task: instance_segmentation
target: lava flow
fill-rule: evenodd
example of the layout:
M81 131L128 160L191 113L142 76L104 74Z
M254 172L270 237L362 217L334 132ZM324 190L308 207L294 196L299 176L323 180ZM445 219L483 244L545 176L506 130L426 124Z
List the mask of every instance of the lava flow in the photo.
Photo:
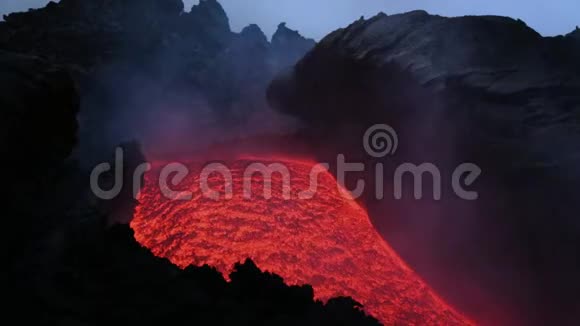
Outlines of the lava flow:
M311 172L316 163L305 160L281 159L259 159L262 164L280 163L287 167L290 177L284 181L282 174L274 173L271 179L271 198L264 193L264 176L258 173L251 175L244 172L247 166L257 161L247 158L234 160L225 163L231 172L233 184L233 199L225 198L226 179L216 172L208 177L207 184L222 195L220 200L211 199L202 191L201 180L202 164L192 163L188 165L189 175L172 190L192 191L192 200L173 200L165 197L159 187L160 166L147 174L135 217L131 224L137 240L157 256L167 258L180 267L208 264L217 268L227 276L234 264L250 257L260 268L281 275L288 284L311 284L318 299L324 300L338 296L349 296L363 304L365 310L385 324L464 325L472 323L443 301L408 267L374 229L365 210L355 201L343 194L333 176L325 170L318 175L317 189L311 199L299 199L299 195L310 189ZM248 199L244 192L244 185L250 186L252 198ZM290 189L291 200L286 196Z

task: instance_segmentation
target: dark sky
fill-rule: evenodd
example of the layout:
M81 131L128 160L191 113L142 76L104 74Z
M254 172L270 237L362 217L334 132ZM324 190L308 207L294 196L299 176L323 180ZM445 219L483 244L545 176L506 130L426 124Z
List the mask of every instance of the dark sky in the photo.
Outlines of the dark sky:
M580 0L554 0L550 1L542 0L220 0L222 4L228 13L234 30L239 30L250 23L258 23L267 34L272 34L279 22L287 22L289 27L300 30L305 36L319 39L331 31L348 24L363 15L368 17L382 11L388 14L398 13L416 9L423 9L433 13L447 16L491 14L509 16L522 19L530 26L544 35L552 35L565 34L573 30L576 25L580 25ZM0 0L0 14L24 10L45 5L49 0ZM187 10L199 0L184 0Z

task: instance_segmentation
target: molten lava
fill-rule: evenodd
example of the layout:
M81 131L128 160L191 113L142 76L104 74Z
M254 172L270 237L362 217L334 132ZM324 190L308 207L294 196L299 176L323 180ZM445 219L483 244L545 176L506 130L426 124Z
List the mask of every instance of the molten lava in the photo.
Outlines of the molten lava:
M251 257L260 268L281 275L288 284L311 284L318 299L324 300L338 296L350 296L364 305L365 310L385 324L463 325L472 323L456 312L436 295L399 257L374 229L365 210L341 191L332 175L325 171L318 175L318 187L311 199L299 199L299 195L310 189L311 171L315 163L304 160L280 159L260 159L260 163L269 164L274 162L284 164L290 173L290 183L285 183L281 174L272 174L271 199L264 192L265 178L258 173L249 176L245 171L248 165L257 161L246 158L224 163L231 171L233 183L233 198L226 199L226 178L217 173L210 174L207 184L222 194L220 200L213 200L202 191L200 180L202 164L192 163L188 166L189 175L172 190L189 191L194 195L191 200L173 200L165 197L159 186L160 166L147 174L132 227L138 241L157 256L167 258L180 267L208 264L214 266L227 276L235 263ZM244 185L251 185L251 200L244 193ZM290 190L291 200L284 196Z

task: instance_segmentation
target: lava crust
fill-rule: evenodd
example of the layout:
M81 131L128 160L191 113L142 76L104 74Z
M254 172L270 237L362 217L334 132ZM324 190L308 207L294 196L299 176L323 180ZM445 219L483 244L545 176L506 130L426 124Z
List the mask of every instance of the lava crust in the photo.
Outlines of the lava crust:
M199 163L188 163L189 175L171 190L190 191L193 195L191 200L173 200L165 197L159 186L160 164L146 175L135 217L131 224L137 240L157 256L166 258L180 267L208 264L216 267L227 276L234 264L250 257L260 268L282 276L288 284L309 284L313 286L317 299L324 300L339 296L349 296L363 304L365 310L386 324L463 325L471 323L442 300L408 267L374 229L365 210L354 200L345 195L332 175L325 171L319 172L317 190L311 199L299 199L299 195L310 188L311 172L316 163L311 161L282 158L261 158L257 161L264 164L280 163L287 167L290 177L285 181L281 173L274 173L271 178L272 190L270 199L263 190L268 178L258 173L249 176L244 170L257 159L245 157L223 163L231 170L233 185L233 199L225 198L226 180L221 174L213 173L208 177L208 186L222 194L219 200L210 199L203 191L200 183L203 166ZM248 199L243 190L245 184L251 184L252 198ZM290 189L291 200L283 195Z

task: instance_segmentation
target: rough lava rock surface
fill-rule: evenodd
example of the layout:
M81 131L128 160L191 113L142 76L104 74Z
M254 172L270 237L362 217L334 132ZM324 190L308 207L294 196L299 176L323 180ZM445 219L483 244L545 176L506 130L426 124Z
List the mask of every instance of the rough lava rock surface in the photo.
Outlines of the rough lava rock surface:
M577 293L580 289L578 251L580 247L580 224L577 219L580 178L578 147L580 140L580 58L577 40L578 30L566 36L543 37L519 20L493 16L445 17L430 15L422 10L390 16L382 13L369 19L361 19L328 35L291 70L279 76L269 87L268 101L279 110L300 118L306 126L305 137L325 150L334 145L337 153L344 153L345 144L351 144L349 161L361 158L373 163L360 144L365 130L376 123L387 123L397 130L400 147L395 155L381 161L391 173L401 164L429 162L441 169L444 187L452 187L449 183L454 168L465 162L476 163L483 173L471 189L480 193L477 201L461 201L450 188L444 188L442 201L414 200L412 190L401 200L392 200L393 188L392 173L387 176L387 204L378 202L369 195L363 198L376 226L402 256L445 297L475 319L485 323L509 323L538 324L557 321L567 325L578 319ZM332 162L334 155L321 159Z
M362 19L329 35L297 65L295 79L304 78L306 74L314 72L313 64L322 64L318 60L328 53L379 69L383 67L395 66L409 74L420 85L441 93L449 89L467 88L484 92L490 96L525 95L536 90L569 89L579 87L578 77L580 66L577 60L579 53L571 50L569 40L575 39L579 31L569 34L567 39L542 37L523 22L504 17L488 16L478 16L450 18L430 15L423 10L391 16L380 14L368 20ZM317 68L319 72L330 69L323 64ZM331 66L337 62L328 62ZM327 78L322 74L321 79Z

